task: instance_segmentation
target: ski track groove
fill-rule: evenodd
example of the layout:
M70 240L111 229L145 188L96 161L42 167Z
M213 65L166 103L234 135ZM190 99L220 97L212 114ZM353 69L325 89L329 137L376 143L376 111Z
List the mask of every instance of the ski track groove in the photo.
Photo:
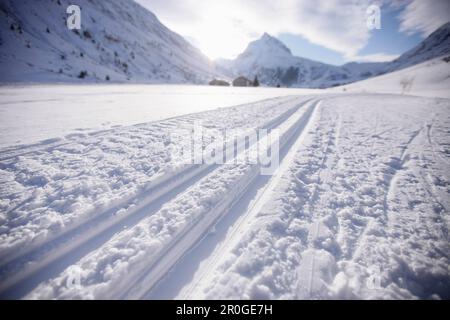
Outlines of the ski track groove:
M313 235L308 235L307 249L311 250L311 263L308 275L308 279L307 296L311 297L313 292L313 285L316 269L316 249L315 242L320 233L322 215L326 200L321 197L320 186L323 185L329 187L331 191L334 187L330 184L331 170L330 166L332 162L335 166L339 161L339 142L342 126L342 120L339 114L337 118L331 119L331 123L330 128L327 132L327 142L325 147L322 152L323 153L323 157L319 167L318 178L310 204L311 211L313 215L309 219L311 224L313 224ZM338 256L327 249L323 249L330 253L338 261ZM296 285L297 291L299 287L301 279L298 279ZM322 284L326 285L322 278L317 278ZM340 230L339 225L335 234L338 235ZM332 146L334 150L330 150ZM321 177L323 172L323 177Z
M442 213L448 213L448 210L433 190L434 185L422 171L422 168L428 167L422 147L415 152L417 155L417 164L411 161L409 155L414 153L412 147L415 141L421 136L423 141L427 142L431 150L431 155L435 161L437 160L435 147L432 141L432 133L433 123L436 117L437 116L433 114L431 122L422 124L424 125L419 130L415 131L403 150L400 158L401 160L399 168L395 173L390 182L388 190L386 194L385 201L387 214L390 210L388 203L394 191L394 187L397 181L397 174L402 170L404 170L415 177L419 182L419 186L428 196L433 201L430 201L440 208L439 212L432 210L434 213L434 217L442 221L443 220ZM440 223L440 229L436 230L436 225L431 222L432 217L423 214L422 210L418 210L416 215L417 225L424 226L428 235L432 235L437 231L441 233L443 239L449 239L449 235L448 228L445 223ZM388 219L396 221L396 224L402 223L397 220L405 219L403 217L388 215ZM410 160L413 166L409 168L405 166ZM448 257L449 255L442 252L441 255ZM436 246L435 250L439 250Z
M286 162L287 154L281 161L279 168L273 177L262 187L262 191L246 212L244 216L239 217L238 222L227 233L227 238L222 243L228 247L232 247L240 238L244 226L250 222L255 215L259 213L259 208L265 201L265 194L271 191L275 184L273 181L277 181L280 176L280 169ZM299 123L294 124L295 129L291 136L286 139L285 145L280 145L280 154L284 148L289 152L291 145L294 145L302 133L306 131L309 123L320 101L312 101L308 100L303 106L310 109L305 112L305 116L298 121ZM160 278L152 281L150 285L146 288L140 290L136 293L131 294L131 299L138 299L149 295L152 289L158 286L159 282L164 279L167 274L170 274L172 269L176 267L177 261L182 260L185 255L202 241L209 232L207 231L181 255L174 264L162 272ZM215 225L219 223L228 212L232 208L239 202L249 188L255 181L259 175L257 174L252 177L241 191L240 196L235 199L232 204L227 206L227 210L221 214L210 225ZM221 250L215 250L213 255L208 258L207 267L203 269L207 272L211 270L211 266L215 265L220 258L219 257ZM144 275L134 282L147 283L151 281L150 280L144 272ZM130 298L130 293L126 292L121 298ZM187 291L191 293L195 285L190 287L192 288ZM296 141L290 142L294 137ZM162 263L157 259L157 264ZM190 229L186 231L192 232ZM156 268L152 266L150 269ZM311 105L307 106L308 102ZM134 288L136 286L129 286Z
M299 134L295 134L296 138L288 152L283 158L277 171L261 189L261 191L251 205L246 211L244 216L239 217L239 220L228 231L225 239L214 250L211 256L207 257L207 263L201 266L200 274L196 274L195 280L189 284L188 288L181 291L182 295L179 298L183 300L191 298L193 292L202 280L214 267L220 263L222 256L222 252L227 248L233 248L238 242L245 230L245 226L254 220L260 212L261 207L266 203L267 199L272 193L290 164L292 164L293 158L302 141L302 135L310 130L310 124L315 121L318 112L319 112L321 100L318 100L312 104L312 111L308 118L307 122Z
M130 227L157 211L162 204L187 190L190 186L215 170L220 165L192 165L163 177L149 188L145 189L144 194L140 193L117 204L91 219L86 220L65 230L60 234L7 260L0 261L0 277L7 279L2 281L0 287L0 298L12 296L19 297L30 291L30 287L27 283L34 278L49 279L76 261L71 256L81 258L110 239L113 235L126 227ZM311 99L305 99L280 115L266 122L261 128L269 130L276 128L288 119L300 109L311 101ZM14 157L30 153L50 151L54 148L76 142L72 141L60 143L60 141L50 146L41 143L35 144L37 148L25 153L12 155L7 158ZM137 205L130 212L116 220L112 213L135 202L138 201ZM178 116L167 120L174 121L180 118L185 121L190 117L194 117L197 113L190 115ZM283 101L282 104L287 104L300 98L298 96L291 99ZM26 267L18 273L14 272L19 264ZM46 275L53 265L59 265L58 269ZM69 262L59 266L60 261L69 257ZM81 254L72 254L84 248L88 249ZM281 104L274 98L269 100L274 100L274 106ZM91 134L105 134L105 130ZM104 220L104 222L94 223L98 220ZM156 195L152 194L154 190L158 191ZM146 212L148 207L155 207ZM116 129L106 130L107 133ZM61 243L68 244L61 247ZM173 182L166 186L169 181ZM19 288L16 293L15 287ZM96 242L100 237L101 241ZM59 247L55 244L59 242ZM33 282L31 286L36 286Z
M21 296L33 289L36 284L29 285L28 281L37 275L41 277L39 283L54 276L105 243L116 233L127 227L133 226L158 211L163 204L181 194L203 178L217 169L220 165L193 165L163 177L153 185L137 195L115 204L93 219L86 220L57 236L6 261L0 261L0 280L7 275L8 280L0 282L0 298L6 297L17 288ZM450 163L436 148L441 145L433 143L433 131L438 115L433 114L431 120L410 133L397 148L396 156L391 163L378 200L385 215L381 218L388 228L388 238L392 237L393 225L398 225L410 218L415 219L417 224L424 227L426 233L432 237L439 231L445 239L449 239L448 225L439 222L441 228L437 230L433 219L444 220L443 213L449 212L439 195L439 187L422 168L427 168L426 153L415 148L423 142L429 144L430 158ZM321 133L320 140L325 146L316 150L321 153L318 157L317 178L309 199L305 204L311 213L306 219L310 225L304 250L311 250L309 261L300 261L300 265L307 262L307 279L297 279L293 287L299 288L300 280L304 280L303 287L310 297L314 292L316 273L316 250L324 250L332 255L336 262L357 262L367 244L367 235L379 220L370 216L357 216L363 220L355 238L344 239L350 241L349 250L346 254L332 252L326 248L316 247L315 241L320 235L322 218L326 217L327 200L323 195L339 189L333 182L332 169L336 169L344 153L358 161L357 150L352 149L369 141L369 159L359 164L367 169L367 174L371 177L376 154L375 149L376 139L393 130L380 128L380 115L375 116L374 134L346 150L345 146L340 147L340 139L345 136L341 115L323 119L330 126ZM212 253L203 260L199 270L182 276L193 278L176 296L182 299L191 298L197 287L223 261L222 252L237 245L247 228L257 216L263 220L264 216L258 216L263 206L274 192L283 175L293 163L293 157L303 142L303 137L310 129L312 125L320 122L325 114L321 110L322 97L317 96L310 99L305 99L278 116L268 120L261 128L270 130L277 128L295 116L300 109L307 109L301 117L285 132L288 137L280 145L280 150L286 150L280 161L278 170L260 186L250 205L234 223L229 225L224 239L216 244ZM224 199L209 211L216 214L197 217L193 223L186 227L159 252L151 262L129 275L129 282L123 291L109 293L113 299L136 299L145 298L166 279L183 259L206 239L208 235L252 189L258 179L259 168L256 164L236 188L224 195ZM396 196L398 180L403 178L403 173L410 174L418 180L419 186L439 208L432 217L419 210L415 217L394 214L392 199ZM22 154L16 152L22 148L7 150L0 161L34 152L48 152L55 148L76 142L81 136L74 135L58 141L49 141L30 146L36 148ZM115 219L109 216L118 209L137 202L137 206L123 217ZM31 261L40 261L14 274L14 268L20 264L25 265ZM333 235L334 241L340 237L342 227L339 220ZM181 117L187 121L191 117L195 120L194 114L174 117L172 122ZM57 247L55 243L62 239L70 245ZM81 134L85 136L102 135L104 131ZM106 222L88 226L99 219ZM17 209L28 200L24 200L13 209ZM154 195L154 190L158 190L158 194ZM443 256L450 256L442 251ZM325 280L318 278L325 285ZM73 257L64 261L69 255ZM294 174L295 179L302 181ZM340 243L336 243L340 250Z
M324 182L328 182L329 176L329 172L330 172L329 168L324 168L326 162L328 161L329 153L328 151L331 145L331 141L336 139L335 127L336 125L334 121L332 127L327 133L328 137L326 144L322 151L322 157L320 162L317 180L312 194L310 198L309 204L311 211L315 211L317 205L321 205L320 196L320 187ZM324 173L324 177L321 179L321 173Z
M389 210L389 204L388 206L389 199L395 187L395 184L399 171L403 169L405 164L408 159L408 154L409 148L415 139L417 138L424 128L423 127L413 132L410 138L402 148L402 151L400 155L399 162L395 167L391 167L394 171L389 178L387 182L387 186L383 202L386 214Z
M80 143L87 137L101 137L111 133L133 128L137 129L151 124L161 128L168 128L170 124L178 124L196 120L202 113L214 111L214 109L210 110L202 111L170 117L163 120L155 120L143 123L108 128L106 129L94 129L91 131L70 133L60 138L53 138L47 139L30 144L23 144L16 146L9 146L4 148L0 156L0 161L6 160L38 152L50 152L56 148L69 145L75 143ZM236 108L255 103L266 102L272 102L275 106L279 104L278 99L283 97L273 97L250 103L246 103L230 106L230 108ZM284 96L286 100L281 103L288 103L297 99L299 97L294 95L295 96ZM217 111L224 108L218 108ZM164 120L164 124L160 122Z
M413 132L410 138L402 148L402 151L400 155L400 159L399 163L394 167L390 167L395 171L391 174L387 183L387 187L383 199L383 204L385 216L389 219L389 210L390 212L389 201L391 195L394 191L395 185L397 178L398 173L403 169L409 158L407 157L410 146L415 140L423 129L423 127ZM372 226L375 221L374 218L366 217L367 221L356 239L354 244L353 249L350 255L350 261L357 261L361 255L361 251L366 243L365 239ZM368 168L368 172L371 173L372 172L371 168L372 166L373 158ZM372 144L370 152L371 156L373 153L373 144ZM390 128L384 131L389 132ZM378 117L376 122L378 125Z

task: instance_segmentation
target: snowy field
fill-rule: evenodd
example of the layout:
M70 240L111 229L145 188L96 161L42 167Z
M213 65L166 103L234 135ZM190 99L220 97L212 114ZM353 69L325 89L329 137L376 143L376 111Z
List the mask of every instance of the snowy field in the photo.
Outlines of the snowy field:
M450 246L448 231L450 223L450 103L448 99L385 94L328 93L321 91L255 88L248 89L169 86L61 86L1 87L0 212L0 297L35 299L49 298L68 299L78 298L147 299L177 298L248 299L450 298ZM179 163L170 150L183 139L171 134L181 129L190 130L199 120L208 133L227 130L270 129L279 132L279 168L271 175L260 175L260 163L195 164ZM252 151L257 144L254 140L245 147ZM211 147L214 141L203 141L203 148Z
M84 133L108 129L118 126L129 125L165 119L180 115L246 103L273 97L314 92L314 90L264 88L246 88L176 85L62 85L50 85L0 86L0 147L11 146L33 143L55 138L62 139L67 135Z
M440 57L413 66L405 69L362 81L357 82L330 90L335 92L360 93L379 93L402 94L409 94L419 96L433 97L450 98L450 63Z

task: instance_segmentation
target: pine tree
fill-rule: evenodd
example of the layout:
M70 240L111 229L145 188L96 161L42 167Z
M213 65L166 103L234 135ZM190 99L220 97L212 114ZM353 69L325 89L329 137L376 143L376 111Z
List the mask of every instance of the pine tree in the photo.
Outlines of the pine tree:
M253 82L253 86L256 87L260 86L259 85L259 82L257 77L256 75Z

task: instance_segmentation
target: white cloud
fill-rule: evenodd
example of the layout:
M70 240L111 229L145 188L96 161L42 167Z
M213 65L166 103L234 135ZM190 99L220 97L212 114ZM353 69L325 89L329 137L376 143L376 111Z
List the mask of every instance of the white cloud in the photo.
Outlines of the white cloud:
M400 31L409 34L418 33L425 37L430 34L445 23L450 21L450 0L435 0L431 1L419 0L404 0L402 2L405 6L399 17L401 22Z
M279 1L265 0L135 0L154 12L165 25L198 44L199 48L211 58L223 57L230 58L234 57L243 51L249 42L266 32L275 36L285 33L301 36L313 43L341 53L346 60L373 61L386 61L396 56L381 53L362 56L358 53L369 41L371 33L366 24L367 20L366 9L373 4L387 4L401 9L400 19L402 32L409 33L420 32L424 37L449 20L450 0L435 0L431 1L419 0L286 0Z
M156 14L164 24L181 34L196 39L202 51L214 58L220 56L231 57L235 56L244 50L249 41L253 40L265 32L275 35L282 33L288 33L302 36L314 43L339 52L348 57L357 55L358 51L366 45L370 36L370 32L366 26L366 8L377 1L369 0L285 0L281 1L265 0L207 0L137 0Z

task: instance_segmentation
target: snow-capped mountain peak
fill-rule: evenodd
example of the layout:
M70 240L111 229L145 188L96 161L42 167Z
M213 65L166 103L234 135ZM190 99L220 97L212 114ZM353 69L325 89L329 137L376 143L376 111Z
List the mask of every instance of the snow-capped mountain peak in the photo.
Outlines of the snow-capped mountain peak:
M284 54L292 55L291 50L281 42L281 41L265 32L261 38L250 43L246 51L250 50L254 50L267 51L265 52Z
M292 54L289 48L286 46L279 40L265 32L260 38L249 43L246 49L243 53L239 55L238 59L249 59L253 61L260 60L266 60L264 63L271 63L267 60L274 60L282 58L292 58Z
M232 61L216 61L224 68L230 71L232 76L237 76L241 75L252 78L256 75L266 85L275 85L292 86L305 85L310 87L329 86L346 78L346 72L337 67L299 57L293 55L290 49L278 39L265 32L260 38L250 43L242 54Z
M365 79L382 74L395 71L442 56L450 54L450 21L438 29L418 45L391 62L377 63L348 63L341 66L335 66L299 57L293 55L289 48L276 38L266 33L259 39L251 42L243 53L233 60L220 60L216 61L222 72L226 73L232 76L245 76L251 78L256 75L262 84L272 86L276 85L315 88L331 87Z
M292 55L291 50L278 39L265 32L260 38L249 43L245 51L238 56L234 61L233 66L234 72L247 74L251 69L270 68L275 69L281 67L285 67L293 64L297 58Z

